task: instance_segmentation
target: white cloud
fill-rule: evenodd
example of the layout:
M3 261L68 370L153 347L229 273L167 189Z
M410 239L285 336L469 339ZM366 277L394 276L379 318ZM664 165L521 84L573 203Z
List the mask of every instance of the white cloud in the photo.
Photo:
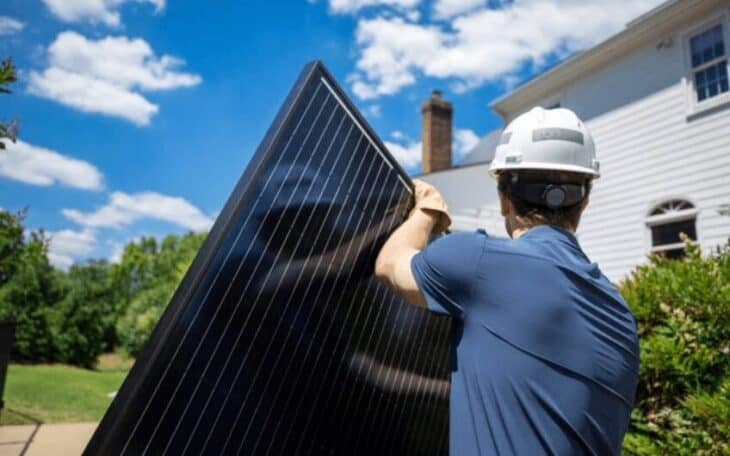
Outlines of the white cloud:
M110 196L108 203L95 211L87 213L72 209L62 209L63 215L75 222L87 227L103 227L120 228L144 219L165 221L190 230L201 231L209 229L213 222L212 218L206 215L198 208L183 198L165 195L154 192L144 192L132 194L121 192L113 192Z
M397 140L403 140L407 138L406 136L403 132L399 130L394 130L396 131L391 132L390 136L394 139Z
M414 142L403 145L388 141L383 142L393 156L400 164L404 169L411 169L421 164L422 158L422 142Z
M165 0L42 0L48 9L56 16L60 19L67 22L72 22L89 21L95 23L102 23L109 26L119 26L121 23L119 10L123 4L132 2L139 3L149 3L155 6L157 12L161 11L165 6Z
M126 245L119 243L115 243L112 250L111 254L109 258L109 262L117 264L120 263L123 257L124 252Z
M103 175L98 169L88 162L63 155L55 151L26 143L18 139L15 143L8 140L3 140L6 146L6 150L0 150L0 175L15 180L34 185L48 186L58 183L72 187L89 190L99 190L103 188Z
M458 161L468 153L479 143L480 139L478 135L473 131L469 129L458 129L454 131L453 146L454 160Z
M484 0L437 0L434 6L434 14L436 18L447 19L455 16L461 14L475 10L481 6L483 7L487 2Z
M0 16L0 36L5 35L11 35L20 32L24 28L25 24L22 22L10 17L4 16Z
M419 4L421 0L329 0L330 11L339 14L349 14L354 13L362 9L370 7L387 6L405 10L413 8Z
M97 240L95 232L89 229L84 229L80 231L76 231L65 229L59 231L46 233L50 239L48 254L49 259L54 266L63 269L67 269L73 264L76 259L82 258L89 254L97 244Z
M380 105L376 104L375 104L368 106L365 110L365 111L370 117L375 118L380 118L382 114L382 110Z
M148 125L151 118L160 108L146 99L138 92L167 90L198 85L202 79L199 75L178 71L184 63L181 59L168 55L156 56L149 44L143 38L132 39L122 36L91 40L75 32L67 31L59 34L48 50L49 66L42 72L30 72L28 89L30 93L57 101L85 112L100 113L125 119L139 125Z
M364 100L395 93L412 84L422 75L452 81L454 89L465 91L483 84L514 75L527 65L539 68L551 57L561 57L593 45L621 29L627 21L657 5L661 0L623 0L611 2L600 0L517 0L501 3L499 8L483 7L458 16L446 24L417 24L396 16L383 15L359 20L355 38L361 50L354 74L349 77L354 93ZM455 14L468 6L473 6L471 1L461 0L441 3L435 13L444 16Z
M407 141L403 144L389 141L383 141L390 152L405 169L412 169L422 163L422 142L415 142L408 139L406 135L399 131L393 131L390 136L396 140L401 141ZM452 150L454 163L462 158L476 146L480 140L479 136L473 131L469 129L456 129L453 134L453 139Z

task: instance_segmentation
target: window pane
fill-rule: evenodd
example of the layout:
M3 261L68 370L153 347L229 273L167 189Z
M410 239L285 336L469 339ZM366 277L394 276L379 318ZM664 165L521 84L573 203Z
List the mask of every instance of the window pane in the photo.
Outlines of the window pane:
M728 92L728 75L727 60L723 60L718 63L695 73L695 88L697 95L697 100L701 101L707 98L710 98L720 94Z
M716 66L713 66L706 69L706 73L708 84L712 84L716 81L717 77L717 70Z
M723 37L722 26L721 24L695 36L690 39L690 50L692 58L692 66L695 67L712 60L723 56L725 47Z
M695 67L700 65L702 61L701 55L698 53L692 53L692 66Z
M652 246L658 246L683 242L679 236L680 233L686 233L692 240L696 240L695 219L669 223L652 227Z

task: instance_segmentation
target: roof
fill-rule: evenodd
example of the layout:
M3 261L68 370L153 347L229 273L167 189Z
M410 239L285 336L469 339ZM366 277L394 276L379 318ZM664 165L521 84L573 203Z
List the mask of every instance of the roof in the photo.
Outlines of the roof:
M502 128L493 131L481 139L479 143L462 159L456 167L480 163L489 162L493 159L496 148L502 133Z
M516 89L498 98L490 103L490 107L504 118L521 111L559 90L570 82L607 64L647 43L671 32L676 28L701 15L709 9L723 4L727 0L669 0L628 23L626 28L595 46L569 58L542 74L530 80Z

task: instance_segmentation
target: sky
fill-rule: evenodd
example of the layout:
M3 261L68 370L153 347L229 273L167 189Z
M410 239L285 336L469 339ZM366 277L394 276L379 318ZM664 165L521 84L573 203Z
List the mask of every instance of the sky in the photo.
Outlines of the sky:
M89 258L117 260L125 243L142 237L206 230L211 226L305 63L322 59L408 173L418 174L420 167L421 103L437 88L454 104L454 149L457 163L481 138L503 123L488 107L490 102L577 52L590 47L621 30L628 21L661 3L657 0L300 0L203 2L188 0L2 0L0 7L0 57L12 56L20 75L11 95L0 96L0 120L19 119L22 128L18 141L0 152L0 207L14 212L27 207L27 229L44 229L50 238L50 260L61 269Z

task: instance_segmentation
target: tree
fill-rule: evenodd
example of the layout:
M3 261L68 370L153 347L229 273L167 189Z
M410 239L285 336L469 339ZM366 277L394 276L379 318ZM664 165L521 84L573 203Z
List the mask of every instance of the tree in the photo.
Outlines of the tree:
M0 287L8 282L15 272L19 264L20 258L24 245L23 239L24 233L24 220L26 211L24 210L16 214L12 214L8 211L0 210Z
M9 94L10 92L9 85L17 81L17 77L16 70L12 62L11 58L8 58L0 63L0 93ZM0 139L7 138L14 142L15 142L19 131L19 125L17 119L11 121L6 123L0 122ZM0 149L5 149L5 143L0 140Z
M52 323L54 307L62 297L64 292L60 273L50 265L47 254L48 242L42 232L33 232L22 248L13 275L0 289L0 315L12 315L16 317L17 323L12 355L14 359L22 361L47 362L55 360L57 355L53 339Z
M139 242L127 244L121 261L113 273L115 286L122 300L119 306L120 316L117 326L117 332L122 348L130 354L136 354L147 340L207 235L191 232L180 236L169 235L159 243L153 238L143 238Z
M111 285L109 264L105 261L91 261L85 264L72 266L65 277L65 296L54 309L53 316L54 341L59 361L89 368L93 367L99 355L109 348L110 341L114 339L116 316L114 309L115 296Z

